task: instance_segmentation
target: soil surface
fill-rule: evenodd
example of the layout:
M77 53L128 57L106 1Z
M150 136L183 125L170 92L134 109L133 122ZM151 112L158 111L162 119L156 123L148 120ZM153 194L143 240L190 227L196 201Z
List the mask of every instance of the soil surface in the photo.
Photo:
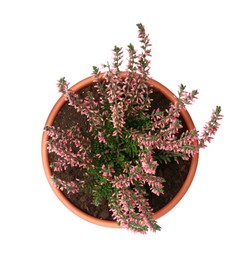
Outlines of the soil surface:
M147 187L148 195L150 205L155 213L170 202L178 192L182 186L187 176L190 165L190 160L184 161L180 159L178 164L176 161L165 164L159 165L156 172L157 175L162 177L165 179L164 188L164 194L158 196L150 192ZM72 204L88 214L101 219L112 220L111 212L110 212L106 200L100 206L96 207L92 202L92 198L90 195L82 193L73 194L64 192L64 194ZM59 126L63 129L67 129L74 125L79 124L84 129L89 129L85 118L66 102L57 115L53 124L55 126ZM163 110L169 107L169 101L160 92L156 91L150 96L153 100L151 110L158 108L158 107ZM68 167L66 171L55 173L58 178L68 181L74 180L83 174L79 168L72 168ZM85 90L77 92L79 95L83 97L87 91L91 91L95 92L93 87L90 87ZM55 160L56 156L52 152L49 156L50 163ZM183 130L187 129L185 124L181 118L184 126Z

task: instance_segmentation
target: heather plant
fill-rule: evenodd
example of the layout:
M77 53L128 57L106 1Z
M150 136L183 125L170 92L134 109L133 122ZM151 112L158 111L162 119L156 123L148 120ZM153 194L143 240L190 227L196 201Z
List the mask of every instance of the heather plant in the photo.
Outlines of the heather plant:
M156 175L156 170L159 164L181 159L186 160L198 153L200 148L205 148L212 139L218 129L221 116L221 109L218 105L213 111L210 121L205 126L201 134L195 129L178 134L182 127L182 123L180 119L180 111L186 109L186 105L192 104L197 97L198 91L187 92L184 84L179 86L178 95L175 103L171 103L169 109L164 110L158 109L150 112L152 101L150 95L153 90L148 83L150 66L151 46L148 34L142 24L137 24L141 50L139 54L132 44L128 44L128 61L125 78L121 73L121 66L123 62L123 49L115 46L113 50L113 62L103 65L103 72L97 67L93 67L94 87L97 91L97 97L89 90L83 99L71 90L65 78L61 78L58 82L59 91L64 95L69 104L74 107L76 111L86 118L88 125L87 133L81 129L79 124L69 129L63 129L52 126L46 126L45 130L49 136L49 140L47 144L48 152L56 154L58 159L51 164L51 168L54 173L52 177L55 186L59 189L71 193L87 192L93 196L93 203L97 206L101 204L103 200L107 201L113 218L120 225L135 232L145 233L149 230L153 231L160 230L160 227L152 217L153 211L149 203L145 186L148 185L154 194L159 195L164 192L164 179ZM69 182L59 178L59 173L64 171L68 167L77 167L81 169L82 177Z

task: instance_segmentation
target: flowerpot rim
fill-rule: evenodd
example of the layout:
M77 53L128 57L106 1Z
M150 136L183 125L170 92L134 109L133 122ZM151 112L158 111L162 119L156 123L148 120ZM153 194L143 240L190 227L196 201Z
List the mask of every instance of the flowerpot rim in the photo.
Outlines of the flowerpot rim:
M116 221L99 219L88 214L79 209L68 200L61 191L54 186L51 179L52 173L50 168L49 161L47 146L48 136L44 130L42 137L42 143L41 147L43 168L44 168L45 174L49 184L55 194L58 198L68 209L81 218L89 222L102 226L106 227L115 228L120 227ZM163 216L176 206L183 197L189 188L193 180L195 175L199 157L198 152L191 160L189 171L185 181L182 186L178 192L171 201L162 208L153 214L153 218L156 220ZM166 87L164 85L153 79L148 79L147 82L155 89L159 91L169 100L174 103L177 97ZM54 122L55 118L59 111L66 101L63 95L57 101L51 110L46 121L45 126L47 125L51 126ZM76 92L93 84L95 77L91 76L84 79L73 85L70 89ZM195 126L190 115L187 110L182 110L181 114L185 122L188 129L189 130L195 129ZM122 72L121 77L126 77L126 72Z

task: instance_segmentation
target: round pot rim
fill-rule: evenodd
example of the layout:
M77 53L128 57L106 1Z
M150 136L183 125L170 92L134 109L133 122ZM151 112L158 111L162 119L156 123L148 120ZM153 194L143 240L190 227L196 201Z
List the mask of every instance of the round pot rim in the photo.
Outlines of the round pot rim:
M82 211L72 204L63 194L63 193L54 186L51 179L52 173L49 164L48 152L47 147L48 135L43 131L41 148L42 156L42 162L46 177L50 186L55 194L58 198L68 209L81 218L87 221L101 226L115 228L120 227L116 221L105 220L99 219L88 214ZM184 183L178 192L171 201L158 211L153 214L153 218L156 220L163 216L176 206L183 197L188 190L193 180L195 175L199 157L199 154L196 154L191 160L191 162L188 174ZM176 96L166 87L164 85L153 79L149 79L148 82L153 88L163 93L163 95L167 98L172 102L175 102ZM52 125L57 114L66 101L62 95L57 101L51 110L46 121L45 125ZM90 86L93 82L94 78L95 77L91 76L80 81L70 88L75 92L81 89ZM195 126L190 115L187 110L182 110L181 114L189 130L195 129ZM123 77L127 76L124 71L121 75Z

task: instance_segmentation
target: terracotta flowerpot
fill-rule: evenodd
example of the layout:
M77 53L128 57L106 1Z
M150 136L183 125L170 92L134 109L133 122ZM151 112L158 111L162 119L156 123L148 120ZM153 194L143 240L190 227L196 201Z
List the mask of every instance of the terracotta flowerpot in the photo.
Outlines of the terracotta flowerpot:
M49 165L49 162L47 146L48 135L44 131L42 138L42 160L45 173L48 181L52 189L61 202L70 210L75 214L81 218L87 221L101 226L115 228L119 227L116 222L117 221L104 220L96 218L82 211L75 206L64 196L62 192L53 185L51 180L52 172ZM164 215L172 209L182 198L185 194L189 188L195 175L198 162L198 154L192 158L188 174L183 185L175 196L171 201L158 211L154 213L153 218L156 220ZM163 93L166 98L172 102L175 102L176 99L174 94L168 89L157 81L150 79L149 82L154 88ZM57 114L65 102L64 97L60 97L52 109L46 121L45 125L52 125ZM73 91L77 92L78 91L89 86L93 84L93 77L88 77L71 87ZM184 110L181 114L189 131L195 128L194 124L188 112ZM122 77L125 77L125 73L122 73Z

